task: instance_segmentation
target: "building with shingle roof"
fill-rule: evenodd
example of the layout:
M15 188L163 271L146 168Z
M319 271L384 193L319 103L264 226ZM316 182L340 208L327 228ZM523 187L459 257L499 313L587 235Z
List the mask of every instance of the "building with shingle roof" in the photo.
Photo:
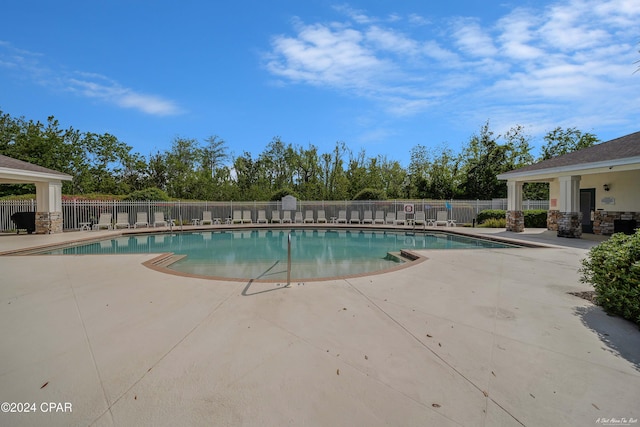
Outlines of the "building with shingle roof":
M36 190L36 196L35 229L36 233L53 233L62 232L63 228L62 209L62 181L74 179L67 174L9 157L0 154L0 184L35 184Z
M632 232L640 221L640 131L612 140L498 175L498 179L507 180L508 194L507 230L520 231L524 230L524 218L522 212L522 185L526 182L548 182L550 186L550 208L547 221L549 229L558 230L558 236L580 237L583 232L607 235L620 231Z

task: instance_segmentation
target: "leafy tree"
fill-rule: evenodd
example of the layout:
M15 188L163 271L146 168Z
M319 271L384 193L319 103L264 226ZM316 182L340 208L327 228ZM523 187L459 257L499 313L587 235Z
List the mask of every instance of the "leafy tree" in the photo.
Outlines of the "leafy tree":
M564 129L558 127L544 135L545 144L542 148L542 155L540 160L545 160L585 148L592 146L600 141L596 136L590 133L583 133L575 128Z

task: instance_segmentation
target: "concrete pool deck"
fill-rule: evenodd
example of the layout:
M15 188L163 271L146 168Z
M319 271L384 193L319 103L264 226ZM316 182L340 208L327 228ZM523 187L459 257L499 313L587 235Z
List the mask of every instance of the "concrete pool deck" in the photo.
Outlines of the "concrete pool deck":
M272 283L239 283L180 277L151 270L141 264L156 255L64 256L0 256L0 322L2 329L0 352L0 402L35 403L35 413L0 413L0 426L243 425L450 426L589 426L625 419L629 425L640 425L640 330L630 322L604 314L600 308L567 292L592 289L579 282L579 262L599 238L562 239L545 230L529 230L524 233L460 228L456 231L487 234L551 245L547 248L418 251L429 259L409 268L383 274L322 282L294 283L288 288ZM102 235L114 235L113 231L38 235L0 235L0 252Z

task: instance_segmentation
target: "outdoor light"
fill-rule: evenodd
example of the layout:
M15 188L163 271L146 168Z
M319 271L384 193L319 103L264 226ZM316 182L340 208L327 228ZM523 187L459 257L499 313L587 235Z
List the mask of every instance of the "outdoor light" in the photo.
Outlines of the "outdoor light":
M609 191L610 189L610 188L609 184L604 184L603 187L604 191Z

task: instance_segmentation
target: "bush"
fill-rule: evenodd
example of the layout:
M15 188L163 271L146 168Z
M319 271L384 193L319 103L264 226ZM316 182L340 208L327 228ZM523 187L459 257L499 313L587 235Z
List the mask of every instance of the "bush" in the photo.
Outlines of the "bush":
M524 213L525 228L547 228L547 210L525 210Z
M369 188L365 188L356 194L353 198L353 200L386 200L386 194L384 190L380 190Z
M499 219L493 218L486 219L484 222L479 225L479 227L494 228L506 228L506 217L505 219L504 217Z
M580 281L584 283L589 283L594 286L596 293L596 303L601 306L609 315L618 315L634 322L640 326L640 229L632 235L626 235L622 233L616 233L608 240L597 245L590 250L587 258L582 260L582 266L579 271L582 275Z
M124 198L123 200L140 201L140 200L147 201L169 201L170 199L166 192L158 188L153 187L147 189L135 191Z
M480 224L484 223L487 219L495 219L499 220L504 218L506 223L506 211L498 209L491 209L489 210L483 210L477 214L477 223Z

